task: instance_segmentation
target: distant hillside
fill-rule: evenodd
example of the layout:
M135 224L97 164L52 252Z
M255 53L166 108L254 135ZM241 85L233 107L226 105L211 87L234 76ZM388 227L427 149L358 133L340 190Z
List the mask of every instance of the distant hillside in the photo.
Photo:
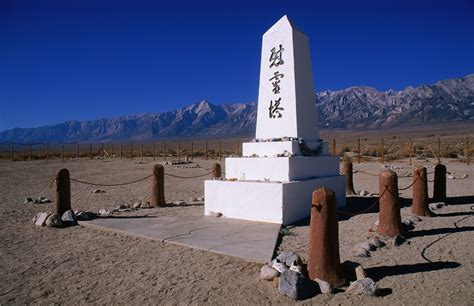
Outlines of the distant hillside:
M17 128L0 132L0 143L47 143L92 142L127 140L139 140L201 136L226 136L255 133L257 105L240 103L215 105L205 101L197 103L174 111L161 113L150 113L87 121L68 121L60 124L35 128ZM359 86L337 91L326 91L315 94L315 99L320 125L324 128L386 128L413 124L468 121L474 121L474 74L460 78L448 79L434 84L407 88L401 91L388 90L382 93L371 87Z

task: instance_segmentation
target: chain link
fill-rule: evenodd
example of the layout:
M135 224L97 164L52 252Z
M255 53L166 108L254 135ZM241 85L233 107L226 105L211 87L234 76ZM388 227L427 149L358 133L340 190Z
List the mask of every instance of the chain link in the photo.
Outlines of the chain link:
M344 210L337 209L338 213L345 215L354 216L356 215L365 213L369 211L379 203L380 199L385 193L388 189L388 186L386 185L384 190L378 199L372 204L367 208L359 212L353 212L355 213L350 212L342 211Z

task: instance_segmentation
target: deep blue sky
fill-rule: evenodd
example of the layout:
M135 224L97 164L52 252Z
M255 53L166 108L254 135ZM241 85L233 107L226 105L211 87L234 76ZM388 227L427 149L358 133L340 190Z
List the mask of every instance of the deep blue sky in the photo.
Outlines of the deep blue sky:
M369 85L381 90L398 89L474 73L474 0L421 1L363 1L278 1L166 1L70 0L44 1L0 0L0 130L16 127L28 127L58 123L69 119L82 120L138 113L167 111L205 99L213 103L248 102L257 100L258 88L261 35L284 14L310 37L315 90L340 89L356 85Z

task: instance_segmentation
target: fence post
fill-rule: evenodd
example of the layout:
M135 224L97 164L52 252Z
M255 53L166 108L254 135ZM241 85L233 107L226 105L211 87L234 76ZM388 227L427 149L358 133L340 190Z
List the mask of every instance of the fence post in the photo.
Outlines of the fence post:
M221 165L218 163L213 163L212 166L212 177L213 179L220 178L221 178L222 174L221 176Z
M46 156L46 161L49 161L49 144L46 144L46 151L45 158Z
M64 151L64 144L62 144L61 147L61 154L62 162L66 161L65 160Z
M383 165L384 161L384 140L382 137L381 142L381 162Z
M92 144L90 144L90 151L89 149L90 153L89 151L90 155L90 160L94 159L93 158L92 153Z
M167 145L165 141L164 144L164 154L163 152L164 156L164 161L166 161L167 155Z
M470 150L469 137L467 137L466 140L466 150L465 148L466 164L469 165L470 165Z
M208 143L209 142L205 141L205 159L208 160Z
M222 156L222 152L221 141L219 141L219 161L221 161Z
M446 202L447 195L446 194L446 175L447 169L445 168L447 167L442 164L437 164L435 167L434 179L433 198L434 201L442 202Z
M413 143L410 143L409 146L409 165L412 166L412 161L413 147Z
M379 226L378 224L377 232L385 236L394 237L401 234L401 218L399 202L398 183L397 175L394 171L387 169L379 173L379 187L380 201L379 205L380 209L379 216Z
M70 175L68 169L63 168L58 171L56 177L56 188L54 204L54 212L60 216L66 211L71 209L70 181Z
M155 164L153 168L153 172L151 188L151 193L152 193L150 206L153 207L161 207L166 205L164 190L164 169L163 165L159 164Z
M438 152L437 156L438 154L437 159L437 164L441 164L441 141L439 137L438 140L438 145L437 152L438 150L437 154Z
M337 155L336 150L336 140L337 139L333 138L333 156L336 156Z
M361 160L361 145L360 138L358 138L358 164L360 164Z
M32 158L32 146L30 143L29 148L29 159L31 162Z
M181 147L179 141L178 143L178 161L180 161L181 153Z
M191 158L192 162L194 158L194 146L192 141L191 143Z
M312 281L316 278L326 281L336 288L345 283L340 260L338 230L337 207L336 197L334 192L327 188L320 188L312 193L311 214L309 236L309 245L308 262L307 266L309 277Z
M414 170L413 181L413 194L412 213L421 216L428 216L430 217L434 215L429 208L428 204L429 204L428 192L427 171L426 167L418 167Z
M124 145L120 144L120 158L122 161L123 151L123 146Z
M346 187L345 189L346 195L354 195L356 194L354 189L353 182L353 166L352 162L348 158L344 158L342 164L342 175L345 175L346 181Z

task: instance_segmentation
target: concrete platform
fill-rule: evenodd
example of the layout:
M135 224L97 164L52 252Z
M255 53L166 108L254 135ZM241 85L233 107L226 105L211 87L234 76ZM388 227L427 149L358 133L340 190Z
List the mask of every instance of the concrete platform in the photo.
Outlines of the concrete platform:
M292 157L271 157L265 158L261 157L253 158L226 158L225 162L226 166L226 179L281 181L283 182L300 181L315 178L335 176L339 175L339 157L333 156L316 156L312 157L298 156Z
M311 200L313 191L321 187L326 187L332 189L336 194L338 206L342 207L346 205L345 186L345 176L338 175L329 177L319 178L301 181L283 182L228 181L210 180L205 180L205 214L210 215L214 212L219 212L223 214L223 217L288 225L298 221L310 215L311 209Z
M112 216L100 218L90 221L83 221L79 222L81 226L97 228L104 230L109 230L129 235L142 237L213 252L233 256L260 263L271 261L279 234L280 225L276 224L224 218L219 218L202 216L176 217L169 216L145 217Z

